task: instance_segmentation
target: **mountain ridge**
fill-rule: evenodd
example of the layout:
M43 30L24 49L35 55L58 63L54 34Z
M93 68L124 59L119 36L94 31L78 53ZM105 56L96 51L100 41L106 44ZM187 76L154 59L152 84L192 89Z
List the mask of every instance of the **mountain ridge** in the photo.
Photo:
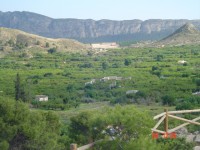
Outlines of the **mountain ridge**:
M4 27L18 29L30 33L36 34L42 36L53 38L69 38L78 40L82 42L99 42L122 41L133 40L137 41L144 40L156 40L161 39L172 33L177 29L183 25L188 22L194 24L200 30L200 20L189 20L183 19L175 20L169 19L165 20L159 19L151 19L143 21L138 19L117 21L115 20L101 19L103 20L83 19L66 18L56 19L52 18L42 15L30 12L22 11L24 12L15 11L17 12L0 12L0 27Z

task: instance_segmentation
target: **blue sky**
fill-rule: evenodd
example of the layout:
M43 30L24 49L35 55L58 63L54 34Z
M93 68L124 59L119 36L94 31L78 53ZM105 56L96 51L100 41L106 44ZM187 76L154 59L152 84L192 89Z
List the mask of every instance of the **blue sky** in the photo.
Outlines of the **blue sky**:
M68 18L89 19L93 19L98 20L102 19L121 20L126 20L139 19L143 20L150 19L200 19L200 0L1 0L0 11L6 12L9 11L28 11L37 13L54 18Z

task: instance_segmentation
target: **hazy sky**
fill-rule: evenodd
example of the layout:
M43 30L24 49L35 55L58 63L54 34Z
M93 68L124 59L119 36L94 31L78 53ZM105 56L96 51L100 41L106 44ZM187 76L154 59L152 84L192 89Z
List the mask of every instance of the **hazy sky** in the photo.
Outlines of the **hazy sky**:
M142 19L140 20L153 19L200 19L200 0L0 0L1 2L0 7L0 11L6 12L7 11L28 11L37 13L54 18L70 18L89 19L93 19L97 20L102 19L121 20Z

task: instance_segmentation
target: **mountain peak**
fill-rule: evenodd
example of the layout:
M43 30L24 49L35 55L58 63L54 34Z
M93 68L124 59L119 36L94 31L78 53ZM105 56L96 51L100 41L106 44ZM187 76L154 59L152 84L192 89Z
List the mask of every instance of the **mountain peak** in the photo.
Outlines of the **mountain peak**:
M180 45L191 44L200 43L200 32L194 25L190 23L187 23L185 24L181 27L175 31L175 32L163 39L156 43L159 45Z
M197 29L194 25L190 23L187 23L174 32L174 34L181 33L198 33L199 31Z

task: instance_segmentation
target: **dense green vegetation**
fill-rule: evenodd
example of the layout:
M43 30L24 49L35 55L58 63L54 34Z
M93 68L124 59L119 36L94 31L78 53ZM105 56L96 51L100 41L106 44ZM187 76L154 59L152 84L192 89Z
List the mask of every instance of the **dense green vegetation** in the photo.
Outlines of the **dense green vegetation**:
M192 93L200 90L200 86L199 82L200 78L199 65L199 46L180 46L182 47L154 48L146 48L109 50L108 52L95 54L91 53L87 55L78 54L70 54L54 52L49 54L33 53L31 58L26 56L26 51L12 53L8 55L0 60L0 71L1 75L0 82L1 86L0 90L2 95L6 96L13 97L15 92L14 85L14 81L18 72L25 90L29 93L29 97L28 101L32 101L35 95L44 94L49 96L50 101L57 104L65 104L95 101L110 101L113 103L132 103L132 102L148 104L158 102L165 104L174 105L177 100L183 99L191 97ZM121 79L105 80L100 80L110 76L114 76L121 77ZM162 101L163 98L168 96L173 97L174 102L166 102L166 98ZM138 90L138 93L125 94L130 90ZM182 64L178 63L179 60L184 60L188 62ZM89 83L93 79L96 81Z
M36 51L13 51L0 59L0 110L1 114L0 119L0 149L14 148L19 149L64 149L69 148L69 144L73 142L83 145L93 141L104 139L94 148L99 149L104 149L111 145L110 149L118 149L122 147L127 150L131 147L139 147L145 149L147 146L152 149L172 149L172 147L178 147L182 149L183 145L188 149L192 148L192 144L185 143L185 140L179 139L172 141L151 141L150 130L154 123L152 119L151 113L142 111L149 106L160 106L164 105L171 106L176 109L192 109L200 106L200 98L196 95L191 94L200 91L200 69L199 71L200 46L181 46L179 47L152 48L117 49L104 52L91 52L87 54L82 54L60 53L53 49L49 49L49 52L43 53ZM35 100L35 95L42 95L40 94L49 96L49 102L39 102ZM89 110L92 103L95 107L89 111L79 109L84 106ZM147 106L135 108L134 106L125 104L135 104L139 106L145 105ZM179 59L187 61L182 64L178 63ZM108 141L112 137L116 139L113 141ZM59 114L60 118L54 114ZM97 103L99 107L95 106ZM125 106L116 105L120 104ZM31 107L30 111L28 106Z
M60 130L59 129L61 125L59 122L59 120L58 116L57 116L51 112L40 113L38 112L32 112L26 105L19 101L13 101L15 100L0 97L0 129L1 127L0 134L0 150L15 149L19 150L24 149L45 149L43 150L52 149L62 149L64 148L64 144L59 141L63 138L59 135Z
M108 149L112 150L121 149L129 150L134 149L141 150L145 149L152 150L167 150L171 149L178 150L178 149L189 150L193 148L193 143L186 143L184 139L180 139L172 140L170 139L164 140L161 138L157 141L151 139L151 133L149 129L154 123L147 111L142 111L138 109L134 106L117 106L113 108L106 108L101 110L95 111L91 111L83 112L76 116L71 118L71 123L69 127L69 133L74 133L69 137L73 140L81 144L87 143L101 139L104 140L96 144L94 149Z
M25 149L36 150L34 149L55 150L69 149L69 144L73 142L83 145L93 141L102 140L97 144L95 145L94 149L106 149L109 147L110 150L121 149L132 149L132 147L139 149L147 149L157 150L179 149L188 150L193 147L193 143L186 143L184 139L170 140L166 140L160 139L157 141L151 139L151 131L149 130L153 125L153 119L147 111L142 111L134 106L129 105L125 106L105 107L100 109L83 111L75 116L71 116L70 122L68 124L60 123L57 115L51 111L43 111L29 110L27 105L20 101L15 101L11 99L0 98L0 128L1 126L0 135L0 149L5 150L10 149L14 149L18 150Z

